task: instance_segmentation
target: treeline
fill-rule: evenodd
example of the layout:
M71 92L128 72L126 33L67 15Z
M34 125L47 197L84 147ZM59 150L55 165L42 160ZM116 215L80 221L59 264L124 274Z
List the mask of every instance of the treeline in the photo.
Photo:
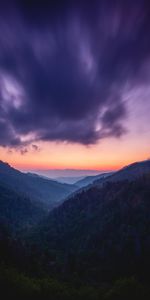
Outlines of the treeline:
M47 272L54 272L70 278L73 274L77 273L79 277L87 281L92 281L96 282L97 278L102 281L110 281L123 276L128 277L136 274L141 280L145 280L150 277L150 258L149 254L150 250L150 213L150 176L146 175L139 179L132 182L127 181L112 183L106 183L103 188L94 187L87 191L84 191L80 194L67 201L61 206L51 212L48 217L38 226L33 231L28 238L29 252L33 249L35 254L32 260L41 261Z
M1 295L3 295L3 299L6 299L15 297L15 299L37 299L68 300L135 300L133 299L139 300L143 299L148 300L150 299L150 291L149 287L145 285L138 282L134 277L117 280L117 281L111 284L107 285L102 285L92 286L74 283L60 282L56 280L49 277L42 278L33 278L23 274L15 269L0 265L0 285Z
M139 179L132 182L124 181L125 182L107 183L102 188L94 187L75 196L56 209L51 212L48 217L41 221L39 225L34 226L32 230L30 226L25 227L29 229L26 236L24 229L24 225L27 219L23 219L23 227L21 227L19 221L25 208L24 200L21 202L20 209L16 210L21 200L16 194L10 193L8 189L1 189L2 195L0 218L1 222L0 227L0 290L4 299L15 297L15 299L24 299L83 300L146 300L150 299L149 278L150 280L150 259L149 255L150 249L150 176L146 175ZM20 227L19 234L17 237L16 227ZM4 214L9 222L5 223ZM8 217L13 214L13 221ZM13 208L9 210L13 203Z

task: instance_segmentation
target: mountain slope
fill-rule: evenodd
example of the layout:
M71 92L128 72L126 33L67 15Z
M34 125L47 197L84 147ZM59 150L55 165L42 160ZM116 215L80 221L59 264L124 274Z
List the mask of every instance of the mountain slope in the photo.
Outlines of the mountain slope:
M126 181L116 182L108 182L102 188L94 187L75 196L71 199L65 202L59 207L55 209L50 213L48 218L32 232L30 242L34 243L43 253L46 249L46 255L50 266L51 260L59 272L65 272L68 274L78 273L82 276L93 280L97 278L102 280L115 278L122 276L137 274L139 276L147 276L150 272L150 258L149 258L150 244L150 175L146 175L141 178L135 180L131 182Z
M38 176L33 176L30 174L26 174L19 171L13 168L7 164L1 161L0 164L0 182L6 185L7 185L7 187L12 189L17 192L20 193L34 201L38 203L42 203L45 208L49 209L49 210L56 206L63 201L65 197L66 197L70 194L77 189L77 187L73 185L66 184L62 184L55 181L43 178L37 175Z
M105 178L113 174L113 172L108 172L110 173L104 173L92 176L87 176L80 180L76 182L76 185L80 187L81 188L93 183L95 181L99 179L100 179L100 180Z
M46 215L44 209L43 211L41 207L34 203L28 198L10 189L1 183L0 184L0 230L2 225L2 224L7 227L9 228L12 233L16 233L19 229L29 228L37 223L41 219Z
M100 180L99 179L94 182L94 184L98 184L97 185L108 181L111 182L115 182L125 180L131 181L137 178L138 178L144 174L150 173L150 160L144 160L146 161L136 162L134 163L125 167L118 171L113 174L102 181Z
M73 176L67 177L68 176L64 177L66 176L62 177L58 177L55 179L59 182L63 183L76 184L76 182L77 182L85 177L86 176L82 176L72 177Z

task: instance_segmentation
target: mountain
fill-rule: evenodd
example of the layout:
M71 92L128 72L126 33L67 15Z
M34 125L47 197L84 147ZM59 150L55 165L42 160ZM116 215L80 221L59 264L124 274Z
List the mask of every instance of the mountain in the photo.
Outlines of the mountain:
M144 160L146 161L136 162L130 165L126 166L120 170L114 173L110 176L104 179L103 181L99 180L99 179L94 182L94 184L100 185L105 182L109 181L110 182L115 182L125 180L131 181L143 175L144 174L150 173L150 160Z
M38 174L38 175L47 177L51 179L52 178L57 180L57 178L66 177L68 178L73 177L83 177L91 175L96 175L100 173L101 172L97 170L85 169L53 169L41 170L36 169L32 170L29 170L29 172Z
M77 189L76 185L63 184L56 181L43 178L37 175L31 174L26 174L19 171L13 168L8 164L1 161L0 162L0 183L2 183L14 191L26 197L28 197L33 201L37 203L41 203L45 208L50 210L51 209L58 205L69 195Z
M99 179L100 179L100 180L105 178L113 174L113 172L108 172L110 173L104 173L93 176L87 176L83 178L78 181L76 181L76 185L81 188L93 183L95 181Z
M95 180L104 178L113 174L113 172L108 172L110 173L103 173L95 175L84 176L72 177L58 177L55 179L59 182L64 183L74 184L80 188L81 188L93 183Z
M60 206L52 211L46 219L31 232L29 242L40 250L46 262L46 267L50 272L52 268L60 274L67 274L69 277L75 274L87 280L95 280L106 281L125 276L129 276L134 275L145 278L150 276L150 212L150 173L137 179L135 176L133 181L124 180L117 182L107 182L101 188L97 186L91 188L76 195L71 199L65 202Z
M80 176L72 177L73 176L68 177L64 176L65 177L58 177L55 179L59 182L63 183L76 184L76 182L77 182L82 179L84 178L84 176Z
M46 215L44 210L37 204L32 202L29 198L18 193L9 188L5 185L0 182L0 233L2 229L2 224L8 228L9 228L10 232L15 233L20 230L25 228L26 229L31 227Z
M79 187L79 190L75 191L75 193L74 194L82 192L83 189L82 188L86 187L86 189L91 188L91 185L96 186L94 185L98 185L98 186L103 184L106 182L115 182L124 180L128 180L130 181L141 176L142 175L150 172L150 160L145 160L147 161L137 162L136 162L130 165L126 166L120 170L116 172L112 172L104 173L96 175L91 176L87 176L75 182L75 185Z

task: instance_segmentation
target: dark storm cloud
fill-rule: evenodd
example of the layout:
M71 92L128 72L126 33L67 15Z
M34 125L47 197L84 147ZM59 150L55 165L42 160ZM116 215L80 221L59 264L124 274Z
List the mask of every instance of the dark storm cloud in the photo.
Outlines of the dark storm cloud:
M6 2L0 4L0 113L0 145L13 147L26 146L30 143L40 140L51 141L65 141L85 144L92 144L103 138L110 136L119 137L125 133L124 121L127 116L126 104L124 100L124 91L126 86L132 86L147 79L147 66L150 61L150 11L148 1L108 1L58 1L52 2L12 1L11 4Z

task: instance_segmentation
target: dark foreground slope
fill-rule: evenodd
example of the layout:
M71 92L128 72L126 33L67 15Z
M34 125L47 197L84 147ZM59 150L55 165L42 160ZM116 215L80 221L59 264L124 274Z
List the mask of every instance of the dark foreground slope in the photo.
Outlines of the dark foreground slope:
M43 210L41 206L36 203L31 201L30 198L23 196L23 195L16 192L9 188L5 185L0 182L0 233L1 235L3 225L7 227L13 234L15 234L21 230L25 229L29 229L32 226L36 224L39 220L43 218L46 214L45 210Z
M117 281L110 285L100 286L92 286L88 284L82 285L78 285L66 282L59 281L53 278L49 277L40 278L40 279L29 276L12 268L0 266L0 280L1 294L3 295L3 299L10 299L15 298L16 300L20 299L45 300L53 299L51 300L139 300L143 299L145 300L149 300L150 295L149 286L144 284L133 278L129 278L117 280Z
M126 300L149 300L150 298L149 278L145 281L138 279L136 275L134 276L119 278L117 280L109 282L102 280L98 278L92 282L87 282L82 280L82 277L75 273L73 277L71 276L62 280L58 274L56 280L56 274L50 276L45 273L44 267L41 263L40 269L40 273L36 273L33 275L28 268L28 266L33 267L33 258L29 264L29 259L23 246L19 241L13 238L4 226L0 232L0 288L2 299L10 299L15 298L16 300L21 299L33 299L46 300L50 299L57 300ZM35 248L34 247L29 255L36 256ZM36 266L40 263L39 258L36 262Z
M0 160L0 182L9 188L23 195L24 196L28 197L34 202L41 203L45 208L50 210L55 207L59 205L67 196L77 189L77 187L73 185L66 184L62 184L55 181L43 178L39 176L32 176L29 174L25 174L13 168L6 163L1 162Z
M150 275L150 181L150 175L146 175L133 181L109 182L104 185L103 188L94 187L84 192L65 202L59 207L51 212L48 218L30 235L30 242L40 249L45 261L45 267L51 272L52 269L68 276L72 274L78 274L83 278L90 280L107 280L123 276L136 275L142 278L148 278Z

